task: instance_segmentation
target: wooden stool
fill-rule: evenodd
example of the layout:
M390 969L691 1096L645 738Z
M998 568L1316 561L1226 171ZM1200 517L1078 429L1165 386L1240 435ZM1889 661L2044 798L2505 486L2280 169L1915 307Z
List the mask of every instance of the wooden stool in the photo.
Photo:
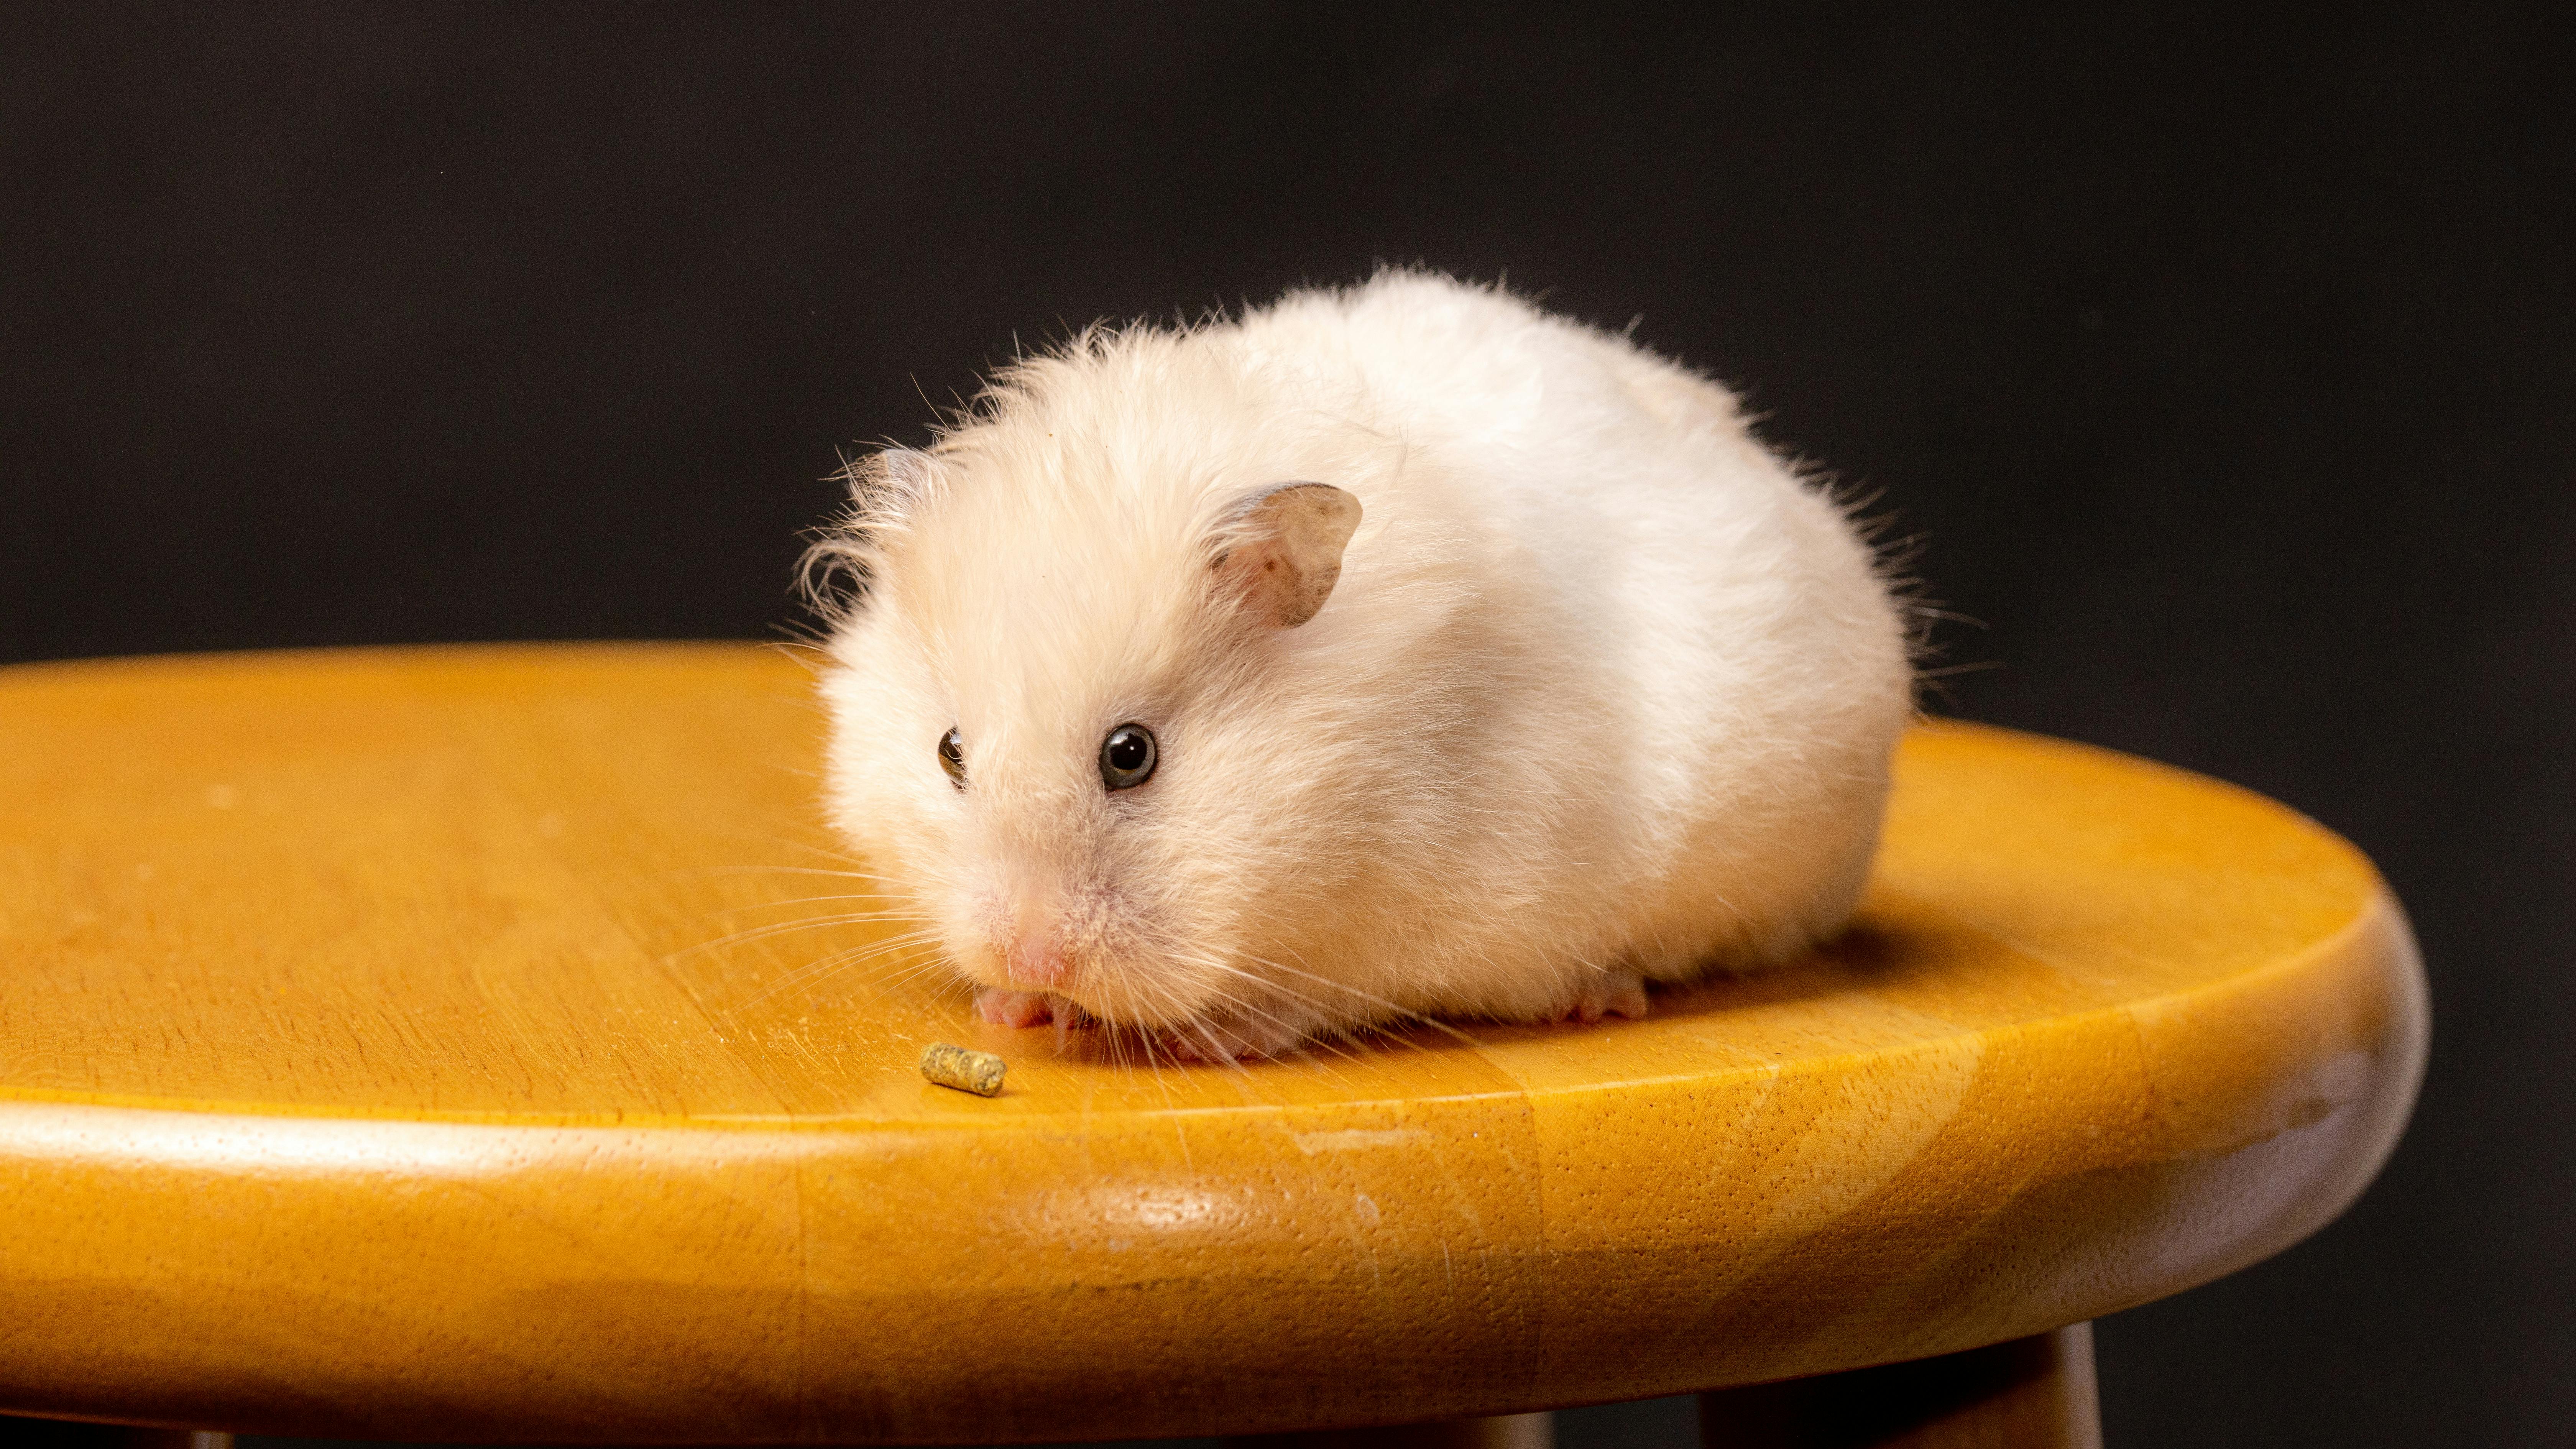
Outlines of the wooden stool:
M1960 724L1927 725L1906 742L1882 860L1861 921L1837 946L1789 970L1657 996L1648 1020L1547 1028L1468 1025L1234 1068L1111 1060L1086 1037L981 1026L915 947L866 960L892 934L814 819L819 724L798 664L743 646L585 646L287 654L16 667L0 683L0 1412L189 1430L451 1441L936 1443L1322 1431L1451 1420L1703 1390L1710 1444L2083 1444L2096 1436L2085 1320L2208 1281L2285 1247L2333 1217L2373 1176L2408 1115L2427 1040L2424 986L2403 915L2365 858L2314 823L2238 789L2103 751ZM1008 1090L990 1101L926 1084L915 1060L940 1039L1006 1056ZM1543 1419L1417 1428L1405 1442L1544 1442Z

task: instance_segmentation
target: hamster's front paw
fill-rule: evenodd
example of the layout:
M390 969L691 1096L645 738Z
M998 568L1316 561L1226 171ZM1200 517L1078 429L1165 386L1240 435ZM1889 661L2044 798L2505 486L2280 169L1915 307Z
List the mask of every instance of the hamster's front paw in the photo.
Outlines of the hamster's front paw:
M1268 1024L1249 1026L1203 1023L1196 1026L1171 1030L1165 1037L1165 1044L1176 1060L1221 1063L1286 1055L1300 1043L1300 1037L1284 1028Z
M978 1015L984 1022L1017 1028L1048 1024L1060 1015L1060 1006L1056 998L1046 993L990 988L977 992L975 1006Z
M1632 972L1595 972L1587 977L1571 1001L1560 1007L1551 1019L1557 1022L1576 1021L1592 1025L1612 1015L1641 1020L1648 1012L1648 1004L1642 976Z

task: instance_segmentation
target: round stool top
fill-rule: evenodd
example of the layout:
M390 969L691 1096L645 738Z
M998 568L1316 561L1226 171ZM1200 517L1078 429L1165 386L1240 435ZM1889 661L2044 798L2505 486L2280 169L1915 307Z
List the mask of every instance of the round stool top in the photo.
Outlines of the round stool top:
M2404 918L2367 861L2323 828L2245 791L2096 749L1942 723L1908 739L1875 885L1853 931L1803 964L1655 997L1648 1019L1586 1027L1462 1025L1236 1067L1110 1060L1075 1036L989 1027L882 924L814 807L820 726L803 669L782 651L740 646L574 646L335 652L16 667L0 678L0 1410L287 1433L465 1441L941 1442L1254 1431L1455 1417L1703 1389L1954 1351L2114 1311L2224 1274L2312 1232L2361 1190L2401 1130L2422 1065L2427 1007ZM1001 1053L1008 1087L988 1100L926 1083L916 1059L935 1040Z

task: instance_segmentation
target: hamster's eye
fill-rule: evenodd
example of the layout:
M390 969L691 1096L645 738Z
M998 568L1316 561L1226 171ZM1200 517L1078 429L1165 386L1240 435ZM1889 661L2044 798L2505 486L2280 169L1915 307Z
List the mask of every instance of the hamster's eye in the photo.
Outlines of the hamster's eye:
M1154 773L1158 759L1157 743L1152 732L1141 724L1129 723L1113 728L1105 738L1100 751L1100 771L1105 786L1113 792L1143 784Z
M966 783L966 766L962 746L962 735L953 727L939 741L937 752L942 767L956 788L962 791Z

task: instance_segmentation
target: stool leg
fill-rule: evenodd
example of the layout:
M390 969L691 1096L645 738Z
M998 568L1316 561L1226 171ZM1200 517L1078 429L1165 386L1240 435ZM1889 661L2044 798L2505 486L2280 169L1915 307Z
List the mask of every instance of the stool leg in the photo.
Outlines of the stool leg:
M234 1435L222 1432L167 1430L74 1421L0 1417L0 1449L233 1449Z
M1700 1395L1702 1449L2102 1449L2090 1327L2089 1323L1988 1347L1931 1359Z
M1325 1432L1230 1437L1224 1441L1228 1449L1555 1449L1552 1416L1546 1412L1402 1426Z

